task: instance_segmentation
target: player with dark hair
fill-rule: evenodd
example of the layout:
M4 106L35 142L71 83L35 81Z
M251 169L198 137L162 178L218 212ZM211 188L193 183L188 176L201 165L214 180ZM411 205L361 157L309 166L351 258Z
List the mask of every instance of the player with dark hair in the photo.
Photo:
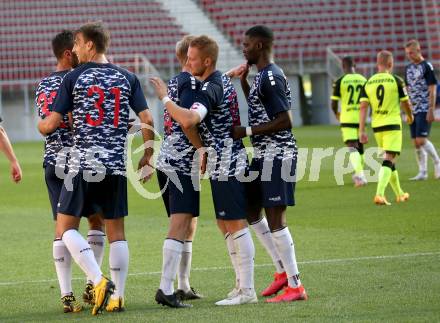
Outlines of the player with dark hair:
M343 141L350 150L350 161L355 172L353 176L353 180L356 187L362 186L367 183L363 170L364 166L363 157L364 149L363 145L359 141L359 101L362 88L366 81L365 77L355 71L355 64L352 57L348 56L342 59L342 67L344 71L344 75L334 82L333 87L333 92L331 97L332 103L332 108L336 117L340 123ZM341 105L340 114L338 111L338 101L341 101Z
M45 137L45 147L43 167L54 219L56 222L57 206L63 182L62 176L65 172L67 152L73 145L73 134L71 128L70 114L65 114L59 127L52 133ZM57 34L52 40L52 48L57 61L56 71L41 80L36 90L36 104L40 118L43 119L50 115L60 85L64 77L70 70L78 65L78 59L72 51L74 44L74 33L66 30ZM71 284L71 256L60 236L56 234L53 243L53 256L61 293L61 300L63 304L65 313L78 311L82 308L76 301ZM103 221L99 215L94 213L90 208L86 207L81 214L88 217L89 229L87 240L94 253L97 262L101 267L104 251L105 233L104 235ZM93 287L89 278L83 297L86 302L92 302L91 291Z
M432 158L434 165L434 175L436 179L440 179L440 159L435 147L429 139L431 124L434 120L434 112L436 104L436 91L437 81L432 64L424 59L421 53L420 43L416 40L411 40L405 44L405 53L411 64L406 66L405 73L405 82L407 85L408 93L411 103L414 120L410 127L412 141L415 148L419 171L417 175L410 180L424 180L428 178L427 167L427 154Z
M395 166L395 158L400 154L402 146L402 131L401 108L405 111L408 125L413 122L413 117L408 97L406 91L404 81L396 75L392 74L393 64L393 56L391 52L383 50L377 54L377 66L378 72L368 79L362 90L360 102L360 121L359 130L361 143L367 143L368 137L365 131L365 124L369 104L372 109L371 124L378 147L384 151L384 159L378 175L378 181L376 193L374 200L375 205L390 205L385 196L385 190L389 182L395 194L397 202L403 202L409 200L409 194L403 191L400 186L398 172Z
M285 302L308 299L306 292L300 281L293 240L286 222L286 207L294 205L294 195L295 183L284 179L283 174L294 176L296 171L297 148L295 139L291 133L292 123L290 111L291 105L291 94L287 80L282 70L272 62L272 52L274 37L272 30L265 26L258 25L247 30L244 37L243 50L247 63L230 71L231 75L240 77L241 85L249 106L249 127L233 127L233 137L237 139L249 136L255 151L249 170L258 172L258 178L247 186L248 220L258 233L268 236L269 232L264 232L266 225L262 225L260 229L255 226L266 222L272 239L260 239L273 259L277 269L274 282L262 292L263 297L275 294L284 287L283 292L275 297L265 301L270 302ZM256 64L258 71L251 87L247 80L249 67ZM264 207L266 219L260 214ZM268 172L266 164L271 166Z
M195 233L200 204L200 192L193 187L191 174L192 165L195 149L186 136L180 125L172 119L168 111L164 107L164 139L162 143L156 166L158 171L157 175L162 193L162 197L170 220L169 230L164 245L164 260L160 288L164 295L157 295L158 302L173 307L185 306L180 300L197 299L201 298L200 294L190 286L189 280L192 257L192 243ZM176 55L183 70L168 82L168 97L181 106L189 109L194 102L200 82L190 74L187 64L187 53L190 42L196 37L188 35L176 43ZM169 257L175 261L171 263L167 262L168 254L174 254L174 250L169 245L168 239L183 241L182 251L180 257ZM178 288L175 293L173 285L177 271Z
M214 40L207 36L202 35L192 40L188 52L188 62L192 74L200 79L202 83L193 105L188 109L178 106L167 96L165 84L159 78L153 78L152 82L156 89L158 96L163 102L170 115L184 130L195 147L200 148L197 142L190 139L194 136L198 136L198 130L204 144L215 156L214 166L210 173L211 188L218 226L228 243L228 238L235 247L240 279L239 291L216 303L216 305L235 305L258 302L254 289L253 269L254 265L254 245L246 223L245 192L244 185L234 177L238 174L244 173L246 166L245 158L240 158L243 146L241 140L232 141L230 130L236 120L233 110L237 107L233 99L234 95L227 96L222 75L216 68L218 53L218 45ZM182 247L183 241L169 240L178 255ZM224 159L230 162L223 163Z
M109 40L108 31L99 23L89 23L80 27L75 36L74 52L82 65L65 75L59 90L52 113L38 124L40 132L46 135L59 128L64 115L72 111L73 121L74 140L68 163L69 173L66 178L60 194L57 216L56 234L59 235L75 261L93 282L94 305L92 315L99 314L105 306L107 311L124 311L124 292L128 269L129 256L128 245L125 239L124 218L128 213L127 200L127 185L125 159L125 143L128 131L128 117L130 108L136 112L142 123L150 126L141 130L145 144L154 138L154 133L151 129L153 122L139 81L135 75L113 64L109 63L105 55ZM104 277L89 245L77 230L80 222L81 211L86 203L101 210L105 221L106 232L110 245L109 262L112 281ZM144 154L138 165L139 169L149 166L153 148L146 148ZM141 174L144 180L150 179L151 172Z

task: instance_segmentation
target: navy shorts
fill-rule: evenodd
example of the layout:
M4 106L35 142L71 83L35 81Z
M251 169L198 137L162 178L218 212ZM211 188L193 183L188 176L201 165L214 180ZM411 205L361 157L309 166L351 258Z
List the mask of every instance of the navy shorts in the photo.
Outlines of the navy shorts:
M217 219L222 220L233 220L246 219L246 192L244 183L239 182L235 177L229 177L227 181L210 180L214 207Z
M157 175L160 188L162 192L162 197L168 216L172 214L183 213L192 214L194 218L199 216L200 192L195 190L192 181L191 176L180 174L182 173L175 172L176 177L174 181L165 173L158 170ZM182 191L178 188L178 183L180 183Z
M45 180L48 191L49 199L51 206L53 215L53 219L56 220L57 218L57 210L60 194L64 183L63 179L58 177L56 174L54 165L47 164L44 168L45 174ZM84 205L81 216L87 217L97 212L88 205Z
M295 182L291 179L296 173L296 159L283 162L278 159L274 159L272 168L270 173L263 175L263 159L253 159L249 168L249 171L259 172L258 178L255 180L246 184L246 190L248 205L254 209L255 206L265 208L280 206L291 206L295 205L294 195L295 189ZM281 175L282 171L285 172L284 180Z
M117 219L128 215L127 190L127 180L125 176L121 175L106 175L102 181L98 182L88 182L84 179L81 171L72 180L73 190L69 191L64 183L61 190L57 212L78 217L82 216L84 207L89 207L96 212L102 212L104 219Z
M413 122L410 126L411 138L413 139L417 137L428 137L430 132L431 127L431 123L430 123L426 120L427 114L426 112L420 112L416 114L415 113Z

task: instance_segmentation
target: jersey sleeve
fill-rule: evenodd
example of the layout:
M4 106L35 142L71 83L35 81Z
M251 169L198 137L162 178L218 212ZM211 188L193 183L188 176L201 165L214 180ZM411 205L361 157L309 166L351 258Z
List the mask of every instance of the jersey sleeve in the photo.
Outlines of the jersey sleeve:
M425 72L424 77L428 86L437 84L437 80L434 71L434 69L431 63L427 62L426 61L425 68Z
M368 96L366 90L367 83L366 83L362 86L359 98L360 103L361 102L365 102L369 103L370 101Z
M203 84L201 88L197 93L194 101L206 107L208 114L211 112L212 108L218 105L220 105L223 93L222 94L222 89L218 86L217 85L210 82L207 82Z
M341 98L341 83L342 77L341 77L333 83L333 90L331 98L332 100L339 101Z
M129 104L130 106L136 114L138 114L143 111L149 108L144 94L140 83L137 77L135 75L134 78L132 85L131 83L131 95L129 100Z
M196 97L197 83L196 79L192 76L190 74L186 73L182 77L178 79L178 92L180 104L180 106L188 109L192 106L195 101Z
M72 77L69 77L73 74L68 74L63 80L60 86L56 97L53 106L53 111L57 112L63 115L73 110L73 89L74 81Z
M406 86L404 81L403 80L403 79L396 75L394 75L394 77L396 81L398 89L398 93L400 101L408 101L409 99L406 89Z
M290 105L289 100L286 93L286 88L287 86L285 78L281 75L271 75L267 74L263 78L259 89L261 101L265 108L267 115L272 119L276 114L290 110Z

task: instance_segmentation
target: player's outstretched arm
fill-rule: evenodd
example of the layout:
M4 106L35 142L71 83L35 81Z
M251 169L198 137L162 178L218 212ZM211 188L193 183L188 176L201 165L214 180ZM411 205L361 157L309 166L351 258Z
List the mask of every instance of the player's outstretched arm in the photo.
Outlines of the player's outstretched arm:
M13 150L13 149L6 132L3 127L0 126L0 149L6 156L10 163L11 171L11 177L13 181L17 183L21 180L22 176L22 173L21 168Z
M45 136L53 132L60 126L62 119L62 115L56 111L52 111L52 112L49 116L44 119L39 121L38 125L38 129L40 133L44 136Z
M266 135L278 132L284 130L288 130L292 128L292 117L290 111L284 111L277 114L274 119L268 122L260 124L261 125L250 127L244 127L240 126L232 128L232 135L233 139L239 139L247 136L248 135Z
M157 77L150 78L150 80L154 87L156 92L157 97L162 101L170 115L183 129L189 129L201 122L200 114L192 109L186 109L179 106L169 99L167 95L167 87L165 83L161 79Z
M242 89L245 96L245 97L249 97L250 87L247 78L249 73L250 67L247 63L243 63L243 64L237 66L231 69L224 74L228 75L231 78L239 77L240 79Z
M153 173L152 161L154 150L154 124L152 116L149 110L147 109L140 112L138 116L143 127L141 128L144 145L145 148L144 153L138 164L138 171L141 171L141 179L144 183L150 179Z
M366 133L365 126L368 108L369 105L367 101L361 101L360 106L360 111L359 128L359 132L360 142L364 144L366 144L368 141L368 137Z

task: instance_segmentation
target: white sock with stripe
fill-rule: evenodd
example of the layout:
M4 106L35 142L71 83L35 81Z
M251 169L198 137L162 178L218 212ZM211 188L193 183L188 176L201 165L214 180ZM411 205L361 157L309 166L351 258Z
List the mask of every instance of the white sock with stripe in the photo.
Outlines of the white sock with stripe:
M92 281L95 286L101 281L102 277L102 273L97 263L92 250L88 243L81 235L76 229L70 229L63 233L62 240L69 251L72 257L75 261L80 267L87 276L91 278Z
M70 253L61 239L55 239L53 242L53 256L58 280L60 288L61 296L62 297L72 294L72 286L71 282L72 278L71 261L71 257Z
M124 240L119 241L115 241L110 244L109 257L109 261L111 278L115 285L115 289L114 293L110 298L117 299L120 297L124 297L125 287L128 272L129 260L129 254L128 243Z
M286 227L278 231L272 232L272 235L279 254L282 260L287 275L288 281L288 285L291 287L297 287L301 285L300 281L295 252L293 240L288 227Z

